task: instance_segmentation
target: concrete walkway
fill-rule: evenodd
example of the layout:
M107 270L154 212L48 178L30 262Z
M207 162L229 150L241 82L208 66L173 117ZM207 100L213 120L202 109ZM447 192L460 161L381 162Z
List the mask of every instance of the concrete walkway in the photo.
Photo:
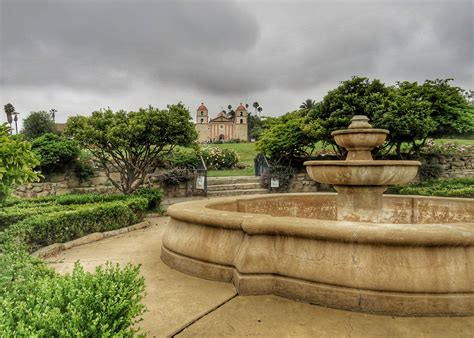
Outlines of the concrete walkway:
M274 296L237 296L231 284L209 281L186 275L168 268L160 259L161 239L168 222L168 217L148 219L154 224L150 227L63 251L48 259L50 265L60 273L71 271L75 261L79 260L87 271L92 271L96 266L109 261L124 264L128 263L141 264L141 272L145 278L147 295L144 301L149 311L144 316L144 321L140 324L141 328L151 336L164 337L172 335L179 337L237 337L246 336L269 337L468 337L474 337L474 317L429 318L423 317L398 317L380 316L336 310L293 301Z

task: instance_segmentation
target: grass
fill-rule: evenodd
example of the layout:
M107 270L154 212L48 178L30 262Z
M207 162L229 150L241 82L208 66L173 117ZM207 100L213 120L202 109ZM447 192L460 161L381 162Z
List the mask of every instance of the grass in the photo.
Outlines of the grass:
M436 138L435 143L440 144L444 144L448 143L455 144L470 145L474 145L474 139L437 139Z
M238 176L254 176L255 172L254 163L254 159L257 154L255 147L255 143L229 143L227 144L214 144L211 146L222 148L232 149L236 151L240 157L240 161L246 164L248 166L244 169L217 170L208 170L208 176L211 177Z

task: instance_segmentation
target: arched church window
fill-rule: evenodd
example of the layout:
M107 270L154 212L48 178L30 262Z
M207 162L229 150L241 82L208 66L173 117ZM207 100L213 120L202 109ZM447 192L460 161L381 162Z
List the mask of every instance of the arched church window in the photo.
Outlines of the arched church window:
M201 118L201 125L204 121L205 120Z
M244 113L240 112L240 116L243 116L243 114Z
M243 119L240 119L240 124L243 124Z
M204 112L202 110L201 112L201 116L203 116Z

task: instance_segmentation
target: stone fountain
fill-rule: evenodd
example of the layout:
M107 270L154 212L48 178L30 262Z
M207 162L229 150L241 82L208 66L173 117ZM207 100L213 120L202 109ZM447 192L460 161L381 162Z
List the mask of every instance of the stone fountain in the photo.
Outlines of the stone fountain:
M348 151L346 161L308 161L304 163L311 178L319 183L334 184L337 192L337 220L344 221L356 221L379 222L384 221L383 194L388 185L404 184L413 180L421 163L417 161L374 161L371 153L372 149L384 143L389 131L384 129L374 129L368 122L368 117L361 115L357 115L352 118L352 122L346 130L339 130L331 133L337 144Z
M309 161L305 163L309 175L316 181L335 185L338 194L330 193L277 194L222 198L181 203L169 207L170 222L163 238L161 259L172 268L202 278L232 283L241 295L273 294L288 298L341 309L391 315L408 316L474 315L474 199L382 195L388 185L407 183L415 177L420 163L416 161L377 161L372 159L371 150L385 141L388 131L371 127L366 116L355 116L348 129L334 132L335 142L348 150L347 160L343 161Z

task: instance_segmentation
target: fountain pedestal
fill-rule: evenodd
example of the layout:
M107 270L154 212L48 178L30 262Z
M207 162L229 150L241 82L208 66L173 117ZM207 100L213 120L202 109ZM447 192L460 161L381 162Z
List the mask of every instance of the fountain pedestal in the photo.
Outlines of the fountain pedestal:
M382 220L383 206L383 193L387 187L385 186L341 186L335 186L335 188L338 193L337 200L337 220L340 221L367 222L379 222Z

